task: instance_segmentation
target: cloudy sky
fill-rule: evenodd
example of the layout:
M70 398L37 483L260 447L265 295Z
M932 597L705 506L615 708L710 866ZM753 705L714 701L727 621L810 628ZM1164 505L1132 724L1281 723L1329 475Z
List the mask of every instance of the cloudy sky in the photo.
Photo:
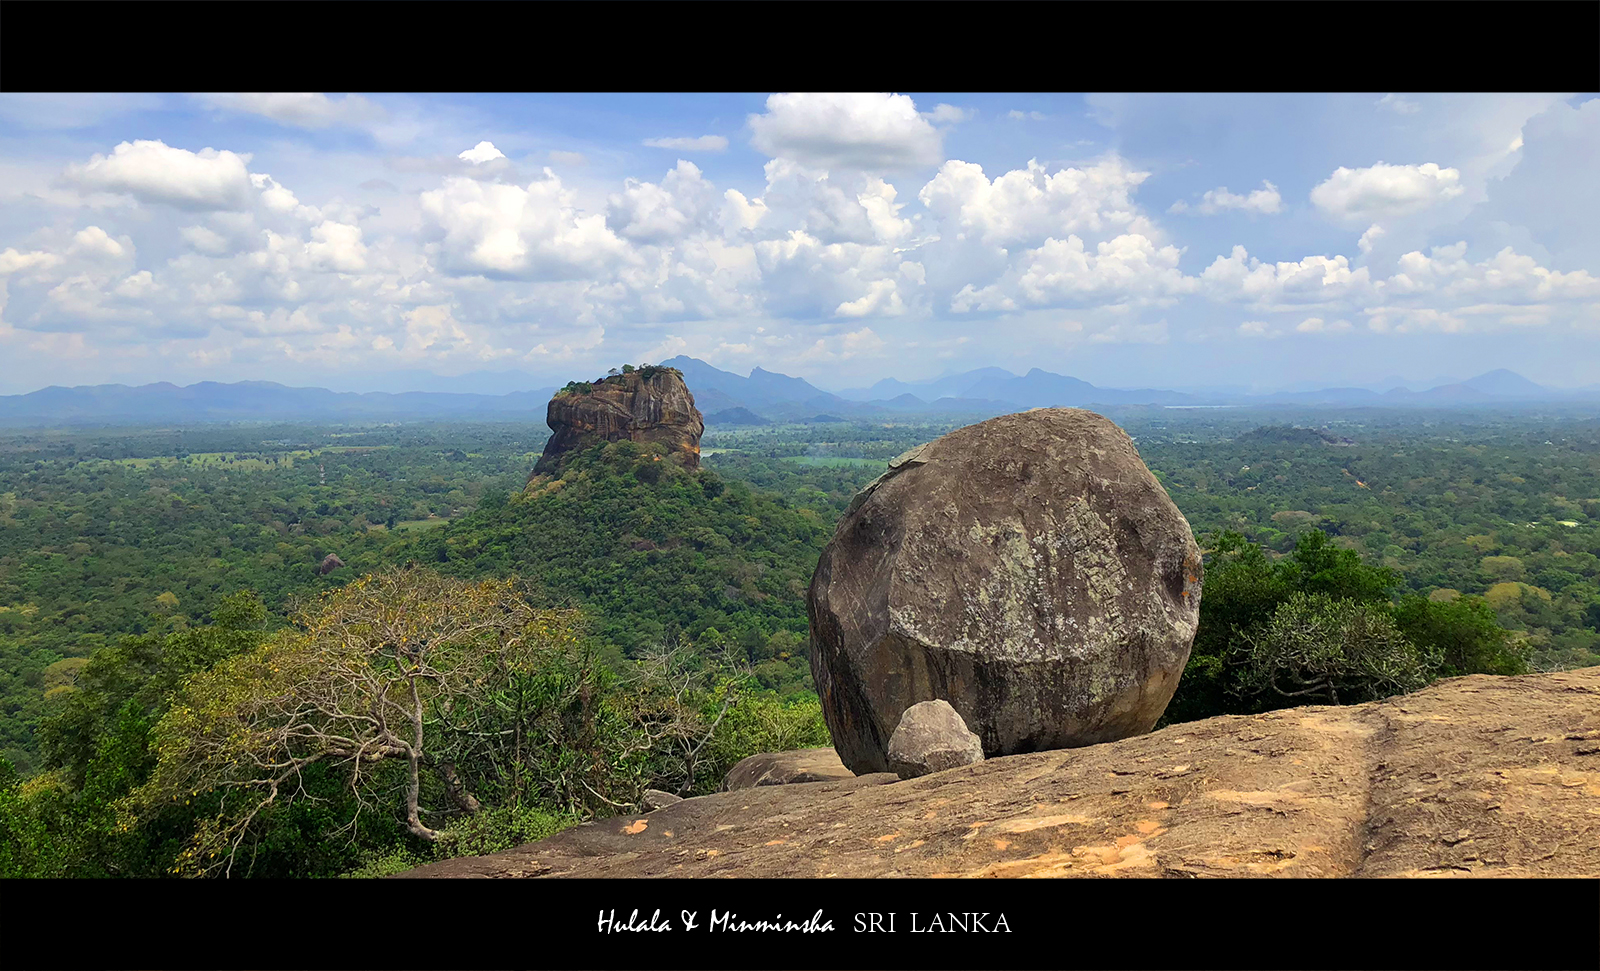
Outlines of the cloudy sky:
M261 379L350 390L400 390L431 374L522 371L544 385L685 353L743 374L756 364L834 389L995 365L1021 373L1037 366L1112 387L1270 388L1468 376L1502 366L1556 387L1600 384L1600 102L1594 95L1376 93L1353 95L754 94L750 95L0 95L0 393L88 383Z

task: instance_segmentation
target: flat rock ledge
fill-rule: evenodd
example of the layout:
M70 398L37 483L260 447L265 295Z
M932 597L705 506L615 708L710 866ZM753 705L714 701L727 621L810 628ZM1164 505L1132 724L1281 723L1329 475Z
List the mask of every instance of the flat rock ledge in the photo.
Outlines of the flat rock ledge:
M1480 675L1443 681L1412 695L1350 707L1306 707L1253 716L1222 716L1100 745L1003 757L902 782L887 773L799 786L763 786L690 799L651 813L592 822L498 855L442 861L410 871L401 877L959 877L1084 876L1175 877L1424 877L1447 876L1600 877L1600 668L1510 678Z

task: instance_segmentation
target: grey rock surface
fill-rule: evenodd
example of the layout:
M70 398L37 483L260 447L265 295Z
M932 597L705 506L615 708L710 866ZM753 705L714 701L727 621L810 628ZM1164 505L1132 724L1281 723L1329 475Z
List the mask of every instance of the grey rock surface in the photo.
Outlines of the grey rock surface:
M855 499L820 558L808 593L813 673L833 741L844 765L859 774L887 771L889 740L903 712L919 702L944 698L980 738L988 757L1081 746L1148 732L1164 711L1186 663L1197 624L1202 565L1189 525L1141 459L1128 436L1109 419L1081 409L1036 409L967 426L902 455Z
M661 809L679 802L683 801L683 797L665 791L653 789L646 789L643 793L643 802L647 810L651 811Z
M984 755L980 738L970 731L956 710L942 699L917 704L906 710L891 738L887 752L889 769L904 780L983 761Z
M734 765L725 778L724 788L728 791L764 786L844 780L854 778L855 774L845 767L833 748L814 748L772 753L761 753L747 758Z

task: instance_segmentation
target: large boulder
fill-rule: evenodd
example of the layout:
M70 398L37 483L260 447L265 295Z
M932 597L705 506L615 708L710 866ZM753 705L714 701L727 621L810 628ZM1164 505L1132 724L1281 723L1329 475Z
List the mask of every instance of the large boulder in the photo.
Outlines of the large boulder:
M945 698L980 739L988 757L1086 745L1149 732L1164 711L1184 670L1197 624L1202 570L1200 553L1186 521L1140 458L1128 436L1107 418L1080 409L1038 409L967 426L896 458L886 473L858 494L820 558L808 593L812 669L832 738L844 764L859 775L888 770L887 745L903 711L920 702Z
M887 754L889 769L904 780L983 761L984 755L980 739L970 731L958 713L944 699L919 703L907 709L890 739Z
M535 475L557 471L565 454L599 442L626 440L662 444L689 469L698 468L704 420L678 369L649 366L623 374L617 374L589 383L575 382L552 397L547 409L547 423L553 432L534 471Z
M735 764L725 777L724 788L729 791L765 786L845 780L855 778L855 774L843 765L833 748L813 748L809 749L757 754L746 758Z

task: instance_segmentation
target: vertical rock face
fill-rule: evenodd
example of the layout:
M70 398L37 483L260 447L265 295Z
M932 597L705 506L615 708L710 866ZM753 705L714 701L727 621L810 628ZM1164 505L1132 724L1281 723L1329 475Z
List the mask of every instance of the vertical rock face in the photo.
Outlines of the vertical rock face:
M672 368L647 367L627 374L615 375L587 385L570 385L550 399L546 421L553 432L535 469L535 475L556 470L564 454L597 442L626 440L664 444L690 469L698 468L700 442L705 423L679 371Z
M1186 663L1198 621L1202 560L1189 526L1120 428L1102 416L1078 409L1040 409L974 424L906 453L858 495L820 558L808 595L812 669L834 744L844 764L858 774L888 770L887 745L904 711L919 702L946 699L979 738L988 757L1086 745L1148 732L1164 711Z

